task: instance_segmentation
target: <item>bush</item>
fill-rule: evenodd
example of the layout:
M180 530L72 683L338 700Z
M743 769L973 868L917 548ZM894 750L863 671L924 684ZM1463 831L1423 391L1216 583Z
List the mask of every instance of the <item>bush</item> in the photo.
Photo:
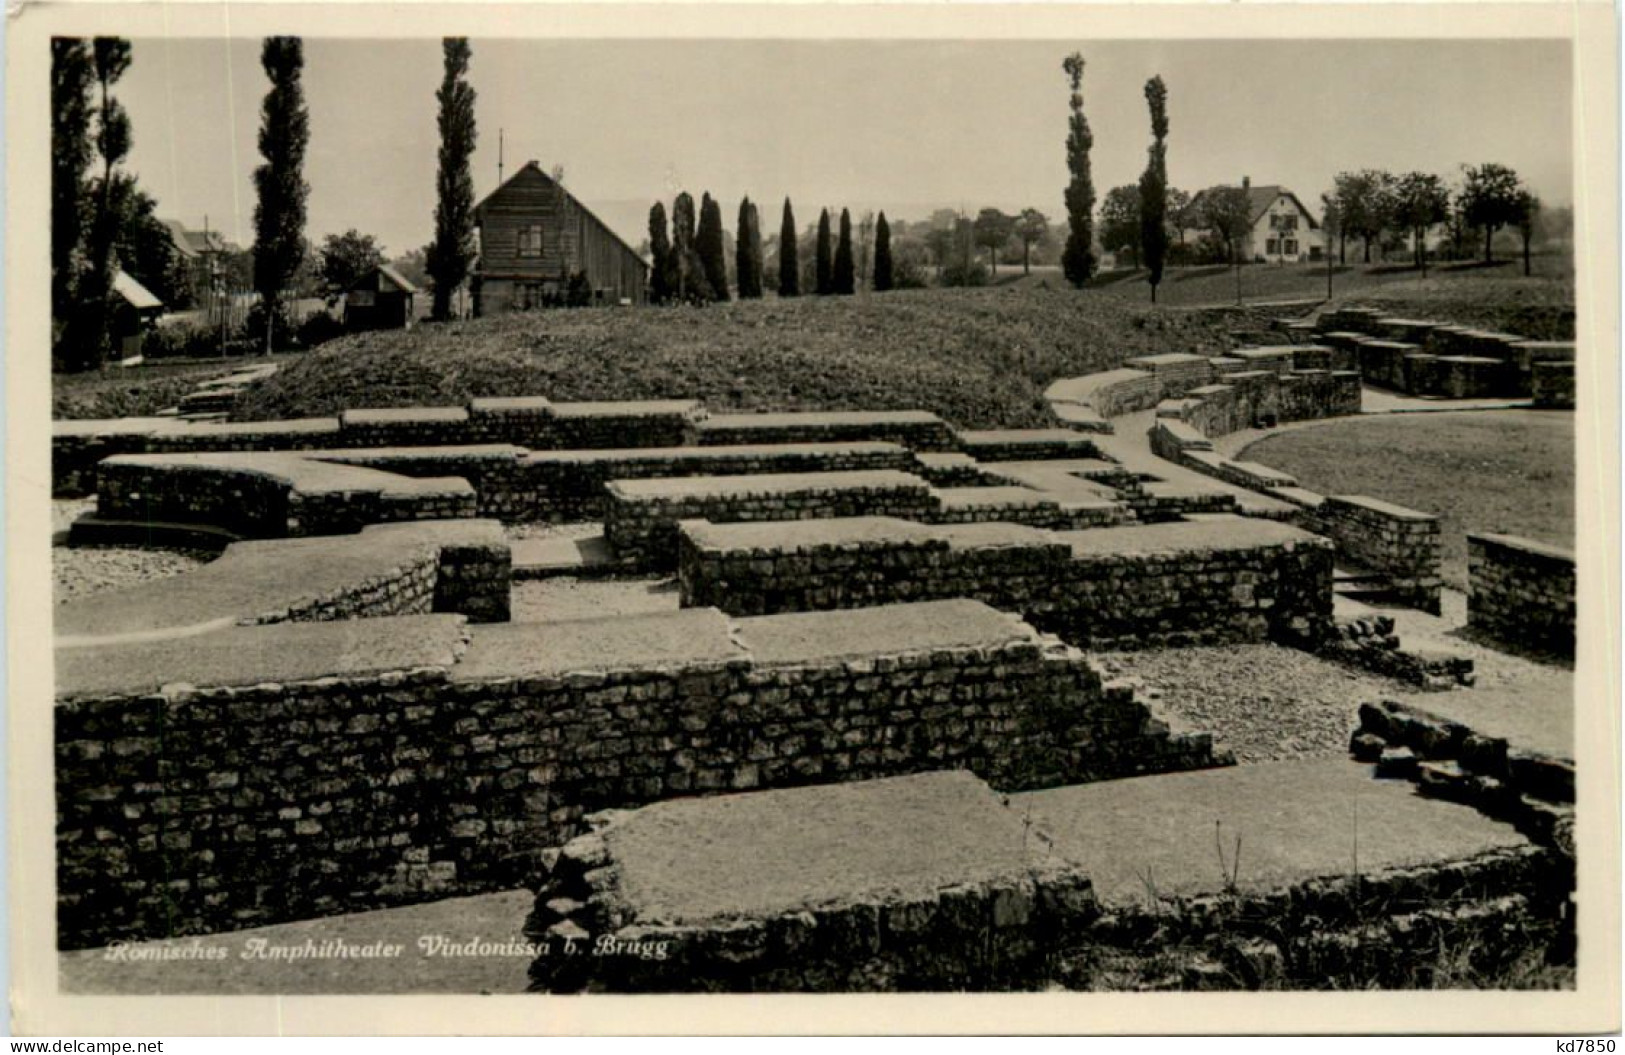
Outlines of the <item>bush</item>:
M947 265L941 272L940 285L947 287L979 287L988 285L989 275L987 268L978 260L967 264L957 261Z
M309 316L299 325L296 336L299 345L305 348L313 348L344 335L346 331L344 325L338 318L326 311L318 311Z
M895 260L893 268L893 288L901 290L906 289L923 289L929 285L927 272L920 262L911 256L904 256Z
M570 307L584 307L591 306L593 299L593 291L591 283L585 272L576 272L570 276L565 293L565 306Z

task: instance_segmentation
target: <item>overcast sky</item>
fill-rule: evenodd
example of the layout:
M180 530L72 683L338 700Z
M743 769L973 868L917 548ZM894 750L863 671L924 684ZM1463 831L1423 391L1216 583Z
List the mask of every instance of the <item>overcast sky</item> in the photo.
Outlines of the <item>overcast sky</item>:
M1566 41L900 42L511 41L474 39L471 73L477 100L476 196L496 186L498 129L504 129L508 175L529 159L564 167L567 186L636 246L650 202L685 189L719 196L730 228L741 194L762 203L764 230L776 232L782 199L791 196L804 227L823 205L886 209L893 218L919 220L935 207L1037 207L1058 221L1063 214L1067 88L1060 61L1074 47L1085 56L1084 106L1095 136L1093 163L1097 193L1138 178L1150 134L1142 84L1159 73L1169 87L1169 181L1188 190L1241 179L1287 185L1315 210L1335 171L1350 168L1420 169L1454 177L1460 164L1493 160L1513 166L1549 205L1572 202L1570 56ZM311 114L309 235L314 239L353 227L378 237L393 256L431 238L437 141L434 92L441 77L440 43L306 39L305 95ZM220 229L244 247L251 243L258 107L267 88L255 40L136 39L132 67L115 89L131 114L135 140L129 164L166 217Z

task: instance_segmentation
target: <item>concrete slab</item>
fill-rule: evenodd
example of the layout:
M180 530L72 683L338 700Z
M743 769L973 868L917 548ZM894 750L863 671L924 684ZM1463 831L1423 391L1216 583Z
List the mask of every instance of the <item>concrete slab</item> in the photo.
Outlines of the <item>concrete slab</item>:
M789 551L837 546L911 542L923 542L940 535L939 529L917 522L888 517L866 516L798 521L780 521L716 524L703 520L682 521L680 531L700 548L737 551L751 549Z
M577 672L668 669L746 659L745 652L732 640L730 622L714 608L696 608L670 612L548 623L492 624L470 628L470 647L453 674L454 680L466 681L535 676L556 676Z
M1278 890L1303 881L1461 860L1483 852L1528 845L1511 826L1491 820L1468 807L1419 796L1409 782L1375 780L1372 767L1338 759L1305 759L1104 782L1009 795L1010 810L1029 819L1058 854L1082 861L1104 906L1143 906L1153 891L1162 897L1222 894L1232 868L1237 889L1249 893ZM1235 861L1237 836L1241 838L1238 866Z
M450 613L328 622L290 623L250 627L230 627L189 637L55 650L57 700L113 694L135 695L155 692L167 684L188 684L199 688L293 682L426 667L448 668L455 664L464 642L464 617Z
M952 771L850 783L661 802L627 814L603 832L618 879L618 896L637 923L696 923L727 918L762 918L849 903L934 899L943 889L1017 880L1030 874L1040 850L1017 814L1001 806L999 796L968 771Z
M934 494L943 508L949 510L964 510L986 507L1030 506L1035 507L1056 505L1056 499L1051 495L1022 486L987 486L981 487L943 488L934 489Z
M1207 550L1215 551L1253 549L1260 546L1293 544L1312 545L1325 544L1317 536L1280 522L1255 518L1217 514L1198 521L1174 522L1071 531L1050 532L1052 537L1071 546L1076 557L1144 555Z
M532 538L516 540L511 545L513 578L517 580L543 578L562 575L585 575L614 567L613 554L601 533L584 538Z
M1018 618L973 600L956 599L845 610L797 613L736 619L736 636L759 665L794 664L956 648L994 647L1036 640L1035 632Z

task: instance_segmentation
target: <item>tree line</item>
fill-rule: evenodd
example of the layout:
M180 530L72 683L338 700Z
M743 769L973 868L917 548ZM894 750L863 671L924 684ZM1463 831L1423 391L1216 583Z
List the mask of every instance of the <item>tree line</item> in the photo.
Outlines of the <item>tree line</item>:
M52 273L53 365L62 370L97 369L110 358L118 304L115 277L123 269L171 308L189 306L190 284L170 231L154 216L155 204L124 168L133 140L131 122L113 89L133 61L130 41L117 37L58 38L52 40ZM254 239L247 276L259 299L246 324L267 351L290 344L294 329L289 300L320 279L340 289L384 257L374 240L353 230L329 237L318 253L305 236L309 187L303 173L310 136L309 115L303 94L304 55L301 37L275 36L262 40L260 62L270 86L261 104L258 149L262 160L255 170ZM436 93L440 137L434 239L421 255L422 269L433 284L433 317L450 318L452 295L468 276L474 258L472 156L476 140L475 93L467 78L471 52L466 38L443 39L444 80Z

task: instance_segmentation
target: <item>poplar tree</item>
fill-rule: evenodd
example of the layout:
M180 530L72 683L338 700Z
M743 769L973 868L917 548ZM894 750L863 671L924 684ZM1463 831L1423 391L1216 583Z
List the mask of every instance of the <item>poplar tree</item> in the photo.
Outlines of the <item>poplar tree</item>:
M757 299L763 296L762 251L758 211L747 195L741 202L739 210L736 239L736 265L739 299Z
M876 228L872 286L875 291L887 291L894 288L893 262L891 253L890 228L883 210L879 215Z
M90 225L86 233L84 266L77 276L78 286L64 336L68 367L87 370L101 367L111 349L111 324L114 311L114 249L124 210L124 195L131 187L131 181L115 176L115 167L127 157L132 140L128 116L110 90L128 68L132 57L129 40L113 37L96 37L91 44L91 65L98 92L94 141L96 157L101 160L101 174L92 187Z
M1072 177L1065 191L1065 201L1068 212L1069 233L1062 257L1064 276L1076 287L1082 288L1094 272L1092 216L1095 200L1089 156L1094 140L1083 110L1081 83L1085 64L1081 54L1073 53L1062 62L1071 87L1069 128L1066 144L1067 164Z
M1166 111L1166 88L1160 76L1155 76L1146 82L1144 91L1150 112L1153 141L1150 148L1147 167L1139 182L1140 202L1140 243L1149 276L1152 303L1156 302L1157 290L1163 275L1168 239L1166 221L1167 189L1166 162L1166 138L1168 131Z
M815 294L822 296L829 295L834 291L830 223L828 209L823 209L821 213L817 231L815 254Z
M471 50L466 37L448 37L443 40L444 78L435 95L439 102L438 122L440 137L437 180L438 199L435 214L435 238L426 255L426 268L434 283L432 317L441 321L451 318L452 296L466 279L475 254L473 183L470 164L477 137L474 108L476 93L467 80Z
M656 201L650 210L648 223L651 254L650 299L652 303L664 303L674 291L669 281L673 257L665 209L662 203Z
M91 92L95 79L90 47L82 38L52 38L52 212L51 216L52 316L57 325L65 324L73 312L78 287L77 275L85 231L85 209L88 202L87 178L93 154L91 131L94 109Z
M781 297L797 297L800 293L800 267L798 257L798 236L791 201L787 196L784 203L779 241L779 281L778 292Z
M265 326L267 355L275 346L275 326L285 323L285 294L304 262L306 209L309 187L303 178L303 164L309 137L309 119L302 92L303 52L300 37L267 37L262 44L261 63L272 85L262 104L258 146L264 161L253 174L258 197L255 211L254 286L259 293Z
M834 261L832 281L834 293L840 295L851 295L855 293L855 272L849 211L843 208L840 216L838 241Z
M724 235L719 204L706 193L702 197L697 240L697 248L706 280L711 288L712 298L719 301L729 301L728 282L725 257Z

